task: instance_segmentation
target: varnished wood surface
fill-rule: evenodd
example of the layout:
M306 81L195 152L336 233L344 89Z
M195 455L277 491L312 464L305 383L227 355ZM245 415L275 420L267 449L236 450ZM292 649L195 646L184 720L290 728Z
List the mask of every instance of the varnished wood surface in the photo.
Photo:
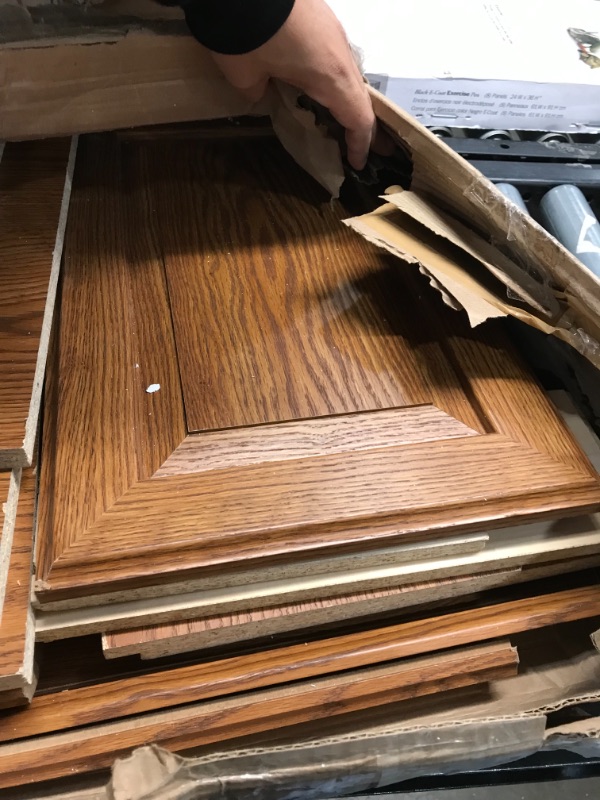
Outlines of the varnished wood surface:
M218 268L209 287L203 271L199 220L193 201L172 214L174 185L184 198L195 196L203 170L213 175L203 156L190 156L190 170L182 174L180 143L120 142L113 136L82 139L65 250L65 269L61 317L49 375L38 536L36 597L40 604L66 600L85 607L87 594L118 591L138 597L158 585L199 579L206 574L283 562L302 553L309 557L417 540L447 531L488 528L508 521L594 508L600 503L599 480L538 387L515 358L501 335L472 334L418 279L360 240L317 204L291 161L271 150L277 143L268 139L207 145L226 187L234 180L230 193L215 188L207 215L221 221L221 250L227 251L233 195L264 222L246 231L249 268L268 276L267 256L279 224L262 218L261 191L280 192L282 207L301 209L302 226L284 225L279 233L288 251L279 266L302 265L310 252L310 231L318 231L327 255L331 242L345 242L373 279L355 281L349 296L344 281L328 284L326 296L296 288L299 309L309 303L313 321L328 308L331 342L342 329L348 342L343 375L366 375L377 362L382 371L369 375L369 386L402 388L402 403L432 405L480 435L325 453L277 461L271 459L195 472L193 462L171 474L165 465L188 449L181 385L193 380L208 393L214 377L184 366L186 342L196 341L197 326L220 317L222 330L235 323L240 304L225 309L206 297L210 287L239 300L240 277ZM298 337L281 316L291 300L281 283L261 282L264 302L252 301L262 331L260 308L280 309L272 318L282 336L267 332L282 354ZM239 374L248 383L246 408L271 408L282 398L263 371L263 384L244 369ZM329 414L336 409L342 372L321 384ZM307 380L307 410L317 400L307 373L309 349L304 350L297 369ZM330 375L311 350L311 375ZM271 171L271 155L286 178L285 187ZM378 408L367 382L352 380ZM296 359L290 356L286 368L293 388ZM184 296L206 303L212 306L188 308ZM365 363L365 348L381 360ZM155 382L162 388L151 395L145 389ZM226 152L237 169L226 171ZM256 184L261 167L269 180ZM257 426L256 449L265 440ZM172 311L177 333L177 347L170 320ZM287 454L284 430L280 451Z
M153 714L140 715L119 721L81 727L74 731L44 736L40 724L32 738L10 742L0 746L0 788L38 781L108 766L119 756L140 745L154 743L175 751L326 717L483 682L509 677L515 674L518 659L516 651L506 643L497 643L414 660L347 672L337 676L298 682L290 686L240 694L233 698L198 703ZM0 729L4 738L18 718L14 712L13 723L5 719ZM168 683L161 683L159 692L169 695ZM57 707L53 720L67 719ZM33 707L20 713L31 716ZM79 718L79 725L86 719L83 713Z
M269 462L276 462L348 452L383 448L413 443L475 436L476 432L434 406L419 406L311 419L304 421L233 429L188 436L159 469L154 477L166 477Z
M423 619L281 648L178 668L165 672L119 680L36 699L27 711L4 719L4 739L33 735L46 731L144 712L209 698L363 667L509 635L516 632L600 614L600 587L586 587Z
M19 704L25 698L30 698L35 688L34 653L35 630L33 616L30 606L30 596L32 575L33 522L36 479L32 469L25 469L20 477L11 547L8 554L8 569L0 625L0 702ZM0 480L7 474L0 472Z
M49 332L60 263L61 234L59 225L70 147L70 139L7 143L0 157L0 467L22 466L31 461L36 429Z
M406 348L422 320L413 286L403 283L390 259L340 225L343 212L310 177L294 164L276 139L238 141L160 143L153 158L151 146L145 168L150 182L160 181L161 190L156 199L160 216L173 222L165 226L162 238L182 381L188 431L217 429L432 402L437 405L451 394L472 419L469 402L438 342L430 342L426 356L432 367L424 373L419 349Z

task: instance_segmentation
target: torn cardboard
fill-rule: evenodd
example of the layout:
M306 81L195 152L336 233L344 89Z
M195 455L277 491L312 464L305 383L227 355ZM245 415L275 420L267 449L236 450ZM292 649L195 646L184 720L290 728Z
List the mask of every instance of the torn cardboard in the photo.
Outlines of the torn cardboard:
M576 327L574 316L564 303L560 303L543 278L534 278L511 259L465 225L440 211L429 201L410 191L403 191L386 196L388 202L373 212L345 221L347 225L371 242L393 254L406 263L417 265L452 308L465 310L472 328L494 317L512 316L547 334L554 334L582 351L581 333ZM585 340L586 356L600 368L600 344L589 348L591 337Z
M277 87L261 103L252 105L227 84L208 54L186 31L179 12L161 10L149 0L108 0L92 9L70 6L67 11L44 14L45 6L25 9L27 31L17 34L14 22L0 23L5 43L0 45L0 139L17 139L254 114L270 115L279 136L293 156L335 196L343 177L339 151L312 123L312 116L297 109L288 90ZM464 307L474 325L492 316L512 315L567 342L600 368L600 281L531 218L522 213L473 167L412 118L372 88L371 97L377 118L412 160L412 218L417 221L418 203L429 203L428 220L430 231L435 208L436 224L451 221L452 235L460 238L465 255L473 245L473 236L477 234L481 259L490 277L483 279L481 271L469 269L470 281L463 260L452 270L449 262L423 268L453 307ZM402 251L404 260L420 262L407 247ZM0 6L15 15L15 4ZM498 281L506 288L500 293Z
M411 190L415 196L442 212L446 217L464 225L494 247L501 256L493 265L503 272L500 261L502 255L507 256L527 275L546 286L553 294L561 309L560 316L548 319L539 316L533 308L515 309L515 302L500 304L501 296L492 297L478 288L475 293L487 303L480 306L472 304L470 296L466 295L464 307L476 319L485 318L486 312L492 315L511 315L567 342L594 364L600 368L600 281L539 225L507 199L475 167L464 160L412 118L378 92L370 89L376 115L389 134L408 151L413 162ZM465 268L455 271L454 295L464 283ZM397 245L393 238L386 243L392 248ZM436 280L445 285L438 273ZM489 305L497 310L492 314Z

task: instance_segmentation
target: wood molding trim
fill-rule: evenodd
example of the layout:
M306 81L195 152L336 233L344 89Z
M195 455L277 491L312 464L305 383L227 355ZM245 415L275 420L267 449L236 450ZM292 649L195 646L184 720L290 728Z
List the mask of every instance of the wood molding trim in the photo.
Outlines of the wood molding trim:
M58 703L46 718L49 729L85 724L75 730L49 735L37 735L45 726L41 723L35 727L34 737L0 745L0 789L110 766L116 758L143 744L155 743L175 751L236 738L274 728L288 726L411 698L514 676L518 662L517 652L507 643L497 643L414 660L347 672L335 676L298 682L288 686L239 694L231 698L211 700L150 714L141 714L104 724L86 724L89 716L82 707L76 716L67 719ZM166 686L161 680L158 695L169 694ZM119 705L110 708L111 714L119 711Z

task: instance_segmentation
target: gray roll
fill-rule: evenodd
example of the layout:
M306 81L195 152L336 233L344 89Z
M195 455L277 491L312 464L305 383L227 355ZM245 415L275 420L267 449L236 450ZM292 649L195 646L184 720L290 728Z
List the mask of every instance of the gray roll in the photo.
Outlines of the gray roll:
M593 273L600 278L600 225L579 187L569 185L562 185L553 188L540 200L540 213L543 225L574 255Z
M496 187L502 194L510 200L524 212L528 214L529 213L526 205L519 191L513 185L505 183L497 183Z

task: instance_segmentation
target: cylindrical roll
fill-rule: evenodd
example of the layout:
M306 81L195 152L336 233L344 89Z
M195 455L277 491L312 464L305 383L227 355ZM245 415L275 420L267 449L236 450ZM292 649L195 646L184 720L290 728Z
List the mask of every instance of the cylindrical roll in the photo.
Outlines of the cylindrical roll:
M540 201L540 212L543 225L575 256L596 275L600 278L600 225L579 187L570 185L563 185L552 188Z
M506 197L510 200L524 212L528 214L529 213L526 205L519 191L512 184L502 183L497 183L496 188Z

